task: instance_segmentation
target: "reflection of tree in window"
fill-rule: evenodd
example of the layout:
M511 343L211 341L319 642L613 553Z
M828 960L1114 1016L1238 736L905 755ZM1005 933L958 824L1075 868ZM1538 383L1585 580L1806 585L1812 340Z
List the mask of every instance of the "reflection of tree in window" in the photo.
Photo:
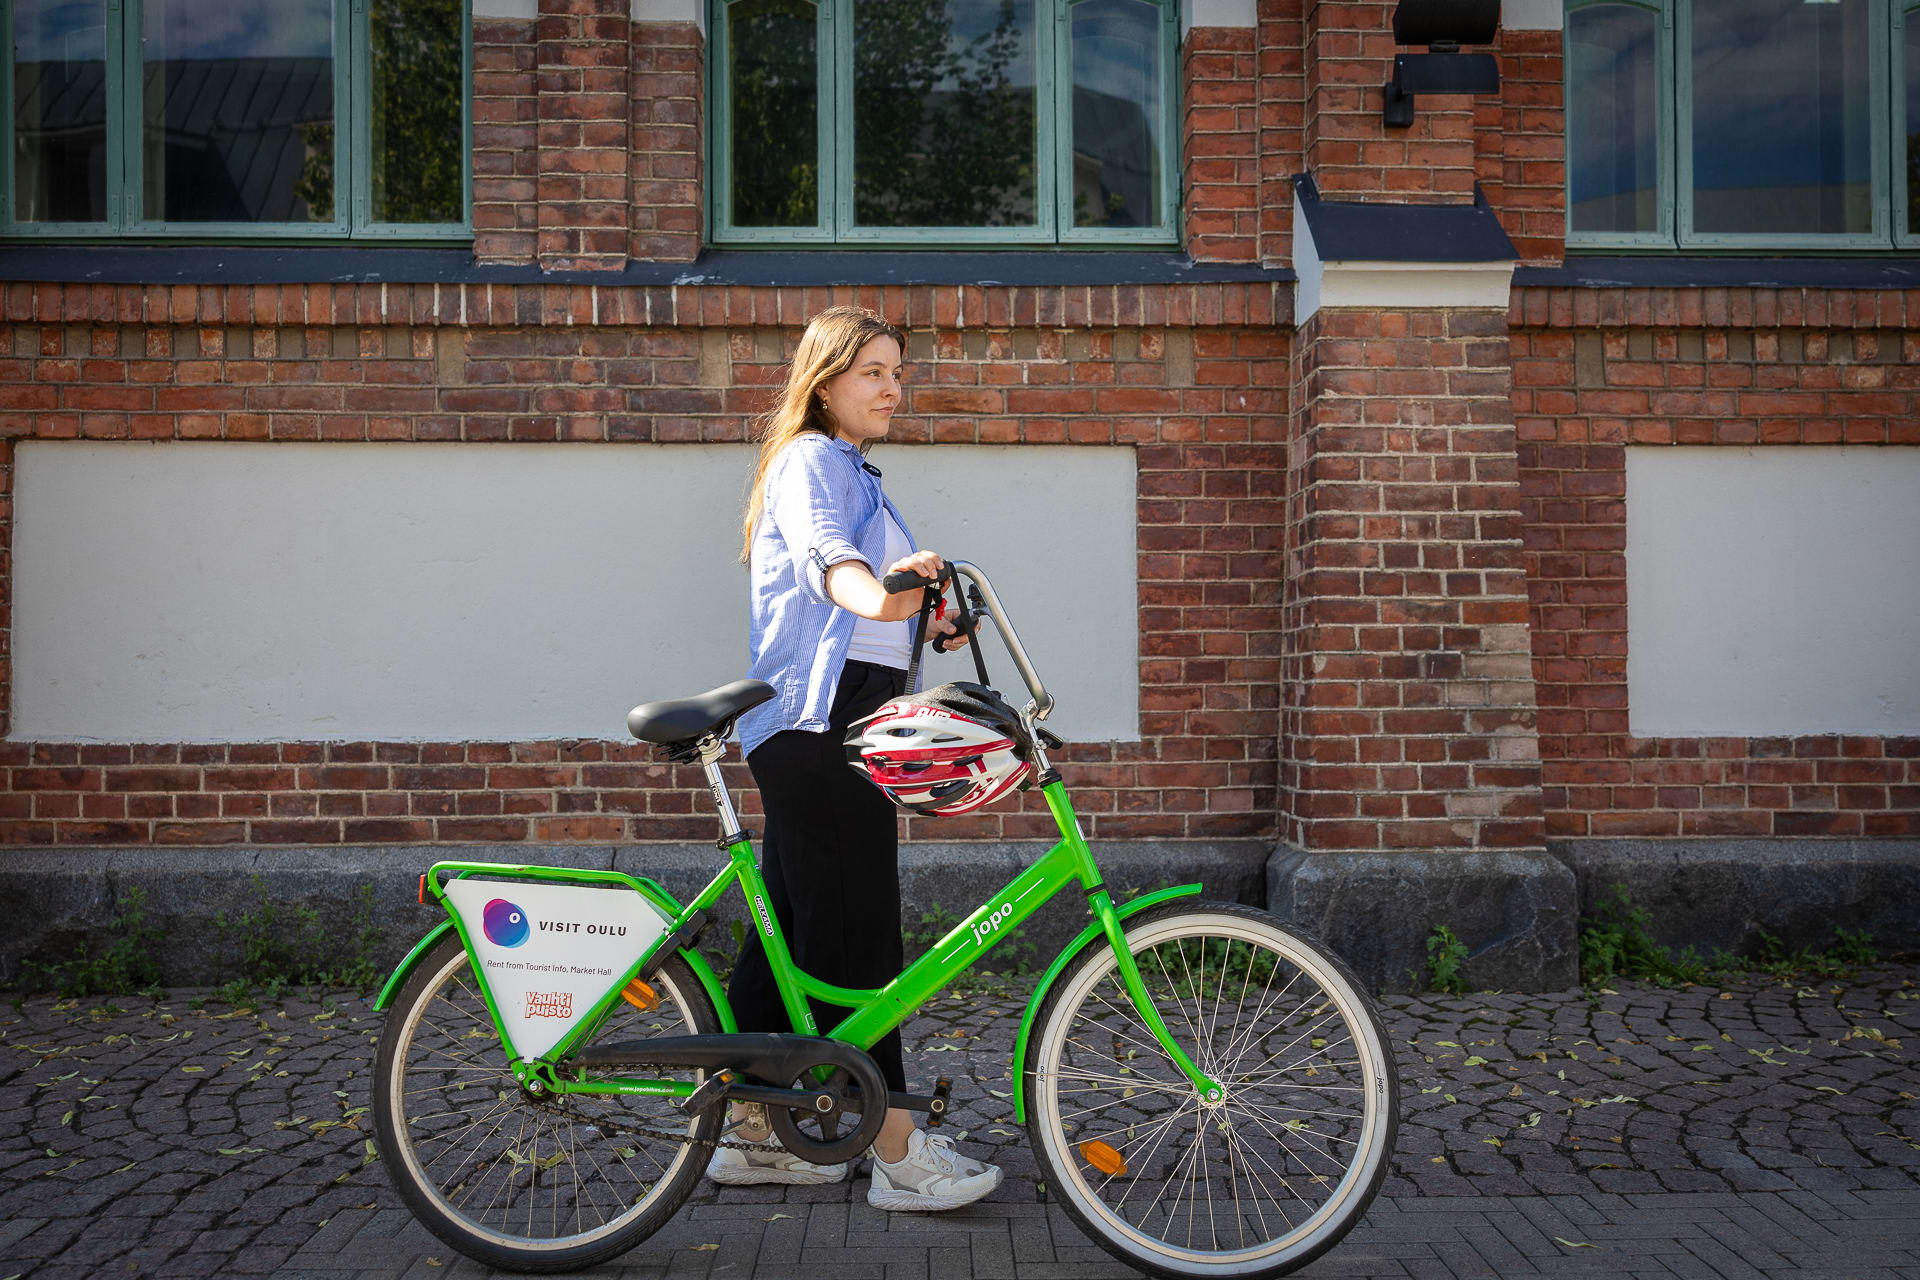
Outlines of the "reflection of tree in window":
M458 223L464 219L462 101L462 0L375 0L367 7L371 56L371 221L397 223Z
M1036 213L1035 158L1034 22L1032 0L858 0L854 18L854 198L856 223L866 226L996 227L1033 225Z
M727 9L728 89L730 95L731 222L737 226L812 226L818 224L817 53L815 6L802 0L739 0Z

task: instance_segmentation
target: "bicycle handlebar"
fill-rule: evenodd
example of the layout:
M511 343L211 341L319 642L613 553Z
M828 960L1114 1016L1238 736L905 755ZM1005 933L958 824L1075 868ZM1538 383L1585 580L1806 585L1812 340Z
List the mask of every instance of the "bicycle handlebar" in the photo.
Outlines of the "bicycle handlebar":
M952 566L944 561L938 578L930 578L910 570L906 570L889 573L882 579L883 589L889 594L897 594L923 587L944 586L950 581L952 574Z
M978 589L981 599L1033 700L1026 710L1033 720L1044 720L1056 704L1035 671L990 582L978 567L966 561L944 561L939 578L932 579L911 571L888 573L882 581L885 589L890 595L922 587L944 587L953 576L964 577Z

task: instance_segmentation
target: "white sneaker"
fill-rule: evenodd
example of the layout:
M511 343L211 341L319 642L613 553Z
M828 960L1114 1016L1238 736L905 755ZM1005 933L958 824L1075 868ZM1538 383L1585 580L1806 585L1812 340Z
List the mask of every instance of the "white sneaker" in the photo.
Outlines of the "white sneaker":
M837 1182L846 1178L850 1166L845 1162L829 1165L814 1164L783 1150L757 1151L718 1147L710 1160L706 1175L717 1182L730 1185L776 1184L787 1185L819 1185ZM748 1127L767 1133L765 1109L756 1104L745 1104L740 1114ZM778 1140L769 1133L764 1139L752 1139L767 1145L779 1147Z
M846 1178L849 1166L845 1162L829 1165L816 1165L784 1151L764 1152L722 1147L716 1149L707 1168L707 1176L716 1182L729 1185L777 1184L788 1185L820 1185L842 1181ZM768 1138L767 1142L777 1146L777 1139Z
M947 1135L930 1136L916 1128L909 1137L907 1154L900 1162L890 1163L874 1155L868 1198L870 1206L889 1211L944 1211L970 1204L994 1190L1003 1179L1000 1168L958 1154Z

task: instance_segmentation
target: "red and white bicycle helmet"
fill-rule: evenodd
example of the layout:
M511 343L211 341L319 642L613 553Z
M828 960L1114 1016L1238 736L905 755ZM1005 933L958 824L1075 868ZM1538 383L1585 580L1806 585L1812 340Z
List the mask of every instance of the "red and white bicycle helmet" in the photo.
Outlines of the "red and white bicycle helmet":
M879 787L897 805L912 812L931 815L962 814L988 804L1029 783L1033 773L1030 739L1017 713L993 689L972 682L955 682L891 700L871 715L850 725L845 745L848 764Z

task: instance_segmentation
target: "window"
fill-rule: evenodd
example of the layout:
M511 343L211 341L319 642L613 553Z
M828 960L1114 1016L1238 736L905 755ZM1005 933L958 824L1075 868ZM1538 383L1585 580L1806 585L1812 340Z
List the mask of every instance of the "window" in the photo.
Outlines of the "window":
M723 243L1176 243L1177 178L1173 76L1178 13L1172 0L715 0L712 59L714 240Z
M0 0L11 49L4 66L10 139L5 166L4 230L15 235L251 238L268 236L436 238L469 234L467 92L472 61L465 0L93 0Z
M1920 0L1569 0L1566 27L1568 244L1575 248L1831 249L1886 248L1909 242L1907 187L1916 168L1905 158L1909 98L1920 97L1905 81L1906 20Z

